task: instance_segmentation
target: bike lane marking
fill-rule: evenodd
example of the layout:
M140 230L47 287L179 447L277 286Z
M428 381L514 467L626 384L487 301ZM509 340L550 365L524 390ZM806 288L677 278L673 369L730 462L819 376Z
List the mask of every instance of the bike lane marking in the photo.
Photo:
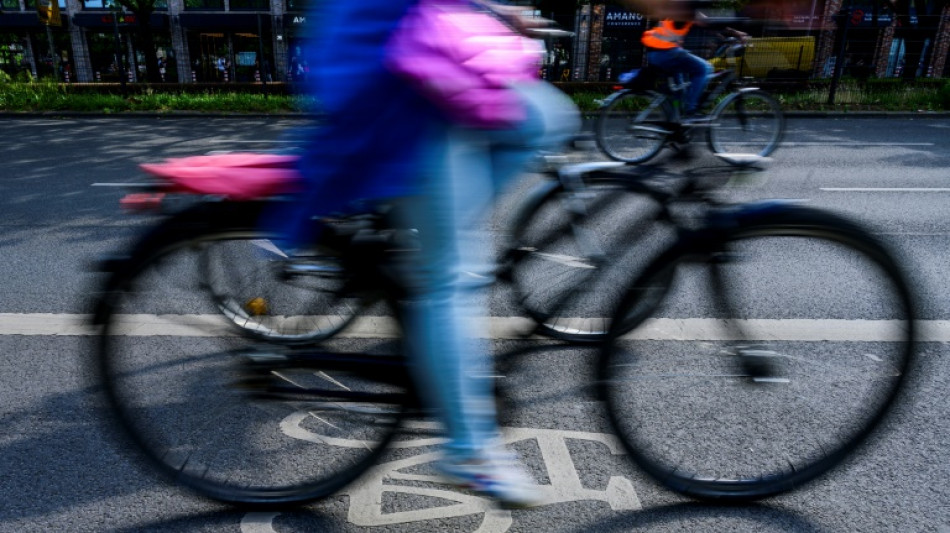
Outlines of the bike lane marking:
M489 499L476 495L455 491L437 476L403 472L408 469L432 462L439 458L440 452L427 451L410 457L381 463L368 470L354 483L338 494L349 496L347 522L362 527L375 527L422 523L432 520L485 514L475 533L505 533L514 523L510 512L496 509ZM582 501L605 501L613 511L639 510L642 506L631 481L624 476L611 476L604 490L585 488L568 446L567 440L581 440L599 443L612 455L623 455L624 451L616 437L608 434L561 430L522 428L503 428L503 440L506 445L530 440L535 442L550 483L536 486L542 500L539 506ZM383 513L384 493L392 493L433 497L453 503L449 505ZM241 521L241 533L276 533L273 524L279 513L248 513ZM308 413L300 412L287 417L281 424L282 431L294 438L326 442L325 437L311 432L302 425ZM399 448L426 447L442 443L443 439L425 438L394 443ZM357 440L335 439L334 446L363 447L363 443ZM431 422L415 422L409 428L435 430L439 426ZM437 486L419 486L419 482Z
M745 340L878 342L899 340L902 321L835 319L752 319L738 321ZM124 336L160 336L213 337L237 335L233 327L219 314L168 315L132 314L119 316L112 334ZM721 341L736 340L731 332L736 330L724 319L689 318L679 319L650 319L623 338L633 340L698 340ZM0 313L0 335L57 336L86 336L99 334L89 325L91 315L38 313ZM395 338L399 330L391 317L375 316L360 316L338 336L346 338ZM484 327L487 338L509 340L545 338L540 336L528 336L534 323L524 317L489 317ZM919 320L917 324L920 342L950 342L950 320ZM579 329L603 324L603 318L573 318L562 321Z

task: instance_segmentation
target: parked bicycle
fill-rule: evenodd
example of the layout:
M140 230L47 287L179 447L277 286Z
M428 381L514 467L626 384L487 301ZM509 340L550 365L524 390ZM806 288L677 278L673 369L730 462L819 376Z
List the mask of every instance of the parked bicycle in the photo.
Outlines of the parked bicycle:
M677 220L677 231L634 282L624 283L598 366L598 387L618 435L634 461L667 487L694 497L727 500L750 500L794 489L840 462L879 425L904 384L914 356L915 302L899 263L883 243L858 224L827 212L787 202L760 202L732 206L719 203L697 175L686 175L672 188L665 177L640 186L657 191L659 221ZM258 507L281 507L327 497L371 467L388 446L399 446L401 421L421 414L402 351L400 310L410 274L403 266L415 249L412 229L392 226L387 210L326 222L319 246L332 251L340 268L338 280L351 293L379 305L363 311L373 327L355 334L303 345L252 337L221 325L220 310L195 288L206 273L198 266L204 246L273 238L256 221L280 199L201 202L164 220L141 238L124 258L103 264L108 273L93 315L96 333L95 369L108 406L139 455L165 477L214 499ZM578 175L588 181L629 178L595 167ZM846 317L857 308L869 314L852 325ZM844 291L831 291L846 279L851 283ZM624 335L639 325L634 343ZM290 269L288 277L307 274ZM794 257L794 269L782 253Z
M714 153L735 155L731 160L734 164L743 164L771 155L778 146L784 133L785 122L779 101L760 88L741 86L736 67L718 70L713 75L699 102L699 109L708 114L703 120L683 122L683 97L690 81L680 75L667 73L654 66L646 66L603 101L597 118L595 136L598 147L610 158L628 163L641 163L652 159L665 147L677 149L690 143L697 132L705 130L708 147ZM744 54L745 46L738 38L725 39L713 56L733 65Z

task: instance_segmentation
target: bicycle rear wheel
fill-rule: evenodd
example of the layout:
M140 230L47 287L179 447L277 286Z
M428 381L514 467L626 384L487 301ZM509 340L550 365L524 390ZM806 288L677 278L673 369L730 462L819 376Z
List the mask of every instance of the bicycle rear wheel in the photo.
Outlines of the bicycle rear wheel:
M574 192L552 185L543 197L527 207L514 224L509 275L515 297L524 314L536 323L536 333L553 338L578 343L594 343L604 339L610 327L610 310L616 305L620 293L615 288L626 286L658 251L661 245L673 236L673 227L654 223L661 206L633 180L644 178L631 176L629 178L592 177L582 190ZM626 318L630 330L657 300L659 293L643 294L636 314Z
M676 267L679 274L663 311L627 338L615 333L602 351L600 389L616 432L635 462L667 488L693 497L724 501L754 500L792 490L834 467L868 437L892 407L911 370L915 336L915 309L908 285L895 259L877 239L850 221L806 208L789 208L745 222L720 234L721 245L690 243L669 253L652 273ZM706 262L688 263L689 253L701 252ZM629 296L616 312L624 314L631 303ZM649 275L637 283L649 287Z
M712 112L712 123L709 128L707 139L709 147L714 153L731 154L744 154L765 157L773 153L781 141L785 127L784 115L778 102L766 92L758 90L741 90L727 96Z
M294 347L253 341L234 332L231 326L197 288L202 271L198 266L201 245L268 237L253 226L260 206L215 204L197 207L171 218L143 239L128 259L117 266L109 278L96 314L96 372L112 415L127 442L148 465L169 480L216 500L262 508L284 507L331 495L373 465L395 433L409 400L409 383L401 363L399 340L343 339L329 341L320 347ZM389 366L381 373L370 373L370 365L344 363L376 356Z
M596 142L603 153L614 160L630 163L642 163L654 157L663 148L670 133L670 115L667 108L667 100L631 91L616 98L599 112L596 127Z
M345 295L343 269L338 256L318 246L310 256L290 258L269 239L249 235L241 239L214 240L204 243L199 263L202 273L201 284L210 294L221 313L246 335L263 340L293 344L316 342L336 335L352 322L362 305L358 299Z

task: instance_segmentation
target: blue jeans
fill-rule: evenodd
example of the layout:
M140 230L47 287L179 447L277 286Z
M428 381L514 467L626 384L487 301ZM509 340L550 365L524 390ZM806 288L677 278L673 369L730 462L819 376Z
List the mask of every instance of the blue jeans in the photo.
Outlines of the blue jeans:
M713 73L714 69L709 62L690 53L681 47L667 50L652 50L647 53L648 62L670 73L686 73L689 77L690 83L685 96L685 113L690 114L697 112L698 102L707 84L709 76Z
M450 127L445 132L444 143L433 142L427 157L427 182L422 194L411 200L412 208L406 210L407 225L418 229L421 252L414 265L415 293L404 309L407 348L423 401L437 411L448 435L447 453L462 458L473 457L498 435L487 337L482 318L488 316L482 289L489 287L492 243L479 229L495 198L503 188L522 172L538 150L563 146L581 128L579 113L568 98L553 86L539 82L516 88L523 96L528 111L526 120L515 128L502 130L478 130Z

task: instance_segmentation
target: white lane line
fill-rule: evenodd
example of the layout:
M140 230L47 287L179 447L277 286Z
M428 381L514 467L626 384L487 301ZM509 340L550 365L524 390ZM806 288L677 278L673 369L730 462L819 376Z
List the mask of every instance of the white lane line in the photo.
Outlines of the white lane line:
M898 339L902 322L883 320L804 319L753 319L738 322L746 340L833 341L879 342ZM169 315L129 314L120 316L112 334L124 336L166 336L209 337L234 335L234 329L218 314ZM65 336L88 336L97 333L89 324L89 314L0 313L0 335ZM625 338L644 340L734 340L729 332L735 330L725 320L698 318L676 319L650 319ZM356 319L340 336L347 338L394 338L399 330L392 317L364 316ZM488 339L522 339L532 329L532 321L522 317L491 317L482 325ZM919 340L929 342L950 342L950 320L918 320ZM602 327L604 318L576 318L571 320L571 326L583 329L591 325Z
M820 190L827 192L922 192L926 193L939 192L950 192L950 188L927 188L923 187L919 188L885 188L863 187L821 187Z
M279 143L290 144L299 143L299 140L268 139L250 140L213 139L205 139L202 141L206 143L223 144L253 144L270 143L281 144Z
M785 147L794 146L816 146L845 147L850 147L854 146L858 147L881 146L916 146L920 147L935 146L934 142L867 142L855 141L835 142L831 141L827 142L816 141L812 142L805 141L799 142L782 142L781 146Z

